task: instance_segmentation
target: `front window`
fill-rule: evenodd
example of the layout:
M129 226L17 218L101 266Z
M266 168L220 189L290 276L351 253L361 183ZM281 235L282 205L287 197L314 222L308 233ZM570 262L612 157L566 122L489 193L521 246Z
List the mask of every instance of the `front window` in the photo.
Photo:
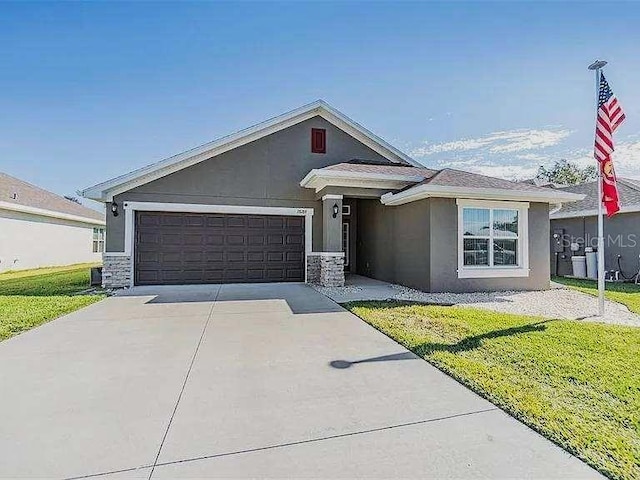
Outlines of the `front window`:
M527 240L524 235L528 205L512 202L498 202L468 201L459 200L458 204L459 208L459 246L461 250L458 273L460 277L507 276L523 276L528 275L528 264Z
M93 242L92 251L95 253L100 253L104 252L105 236L105 228L93 228Z

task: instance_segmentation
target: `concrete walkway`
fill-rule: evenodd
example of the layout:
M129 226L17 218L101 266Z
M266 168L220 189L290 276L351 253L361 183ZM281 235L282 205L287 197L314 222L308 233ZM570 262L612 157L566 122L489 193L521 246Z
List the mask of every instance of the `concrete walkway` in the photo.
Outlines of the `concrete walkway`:
M591 478L597 473L304 284L277 284L186 287L136 288L120 296L110 298L0 344L0 412L0 477L104 478L285 477Z

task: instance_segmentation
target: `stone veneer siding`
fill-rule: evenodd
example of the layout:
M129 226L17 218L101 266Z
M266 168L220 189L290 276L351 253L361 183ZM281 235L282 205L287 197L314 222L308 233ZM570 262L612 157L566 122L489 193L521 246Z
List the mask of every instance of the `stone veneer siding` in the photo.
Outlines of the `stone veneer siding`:
M131 256L120 254L116 255L105 252L103 256L102 284L103 288L120 288L129 287L131 284Z
M344 286L345 282L344 269L344 252L318 252L307 255L307 280L309 283L318 284L324 287L339 287Z
M320 256L311 254L307 256L307 283L315 284L320 285L320 273L321 267L320 260Z

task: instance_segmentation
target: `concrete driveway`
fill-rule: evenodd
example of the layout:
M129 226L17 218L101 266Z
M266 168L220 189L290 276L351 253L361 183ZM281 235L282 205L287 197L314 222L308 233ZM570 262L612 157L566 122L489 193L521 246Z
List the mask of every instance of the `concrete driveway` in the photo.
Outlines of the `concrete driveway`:
M598 475L591 469L372 328L308 286L296 284L137 288L93 305L0 344L0 477L101 477L107 478L246 477L434 477L586 478Z

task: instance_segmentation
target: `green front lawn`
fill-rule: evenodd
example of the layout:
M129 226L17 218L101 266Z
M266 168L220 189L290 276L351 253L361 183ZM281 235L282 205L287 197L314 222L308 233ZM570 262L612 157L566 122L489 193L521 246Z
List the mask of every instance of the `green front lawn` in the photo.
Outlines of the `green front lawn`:
M81 292L88 289L90 279L89 270L92 265L85 264L70 266L12 272L0 273L0 341L8 338L65 314L86 306L103 298L103 294L77 295Z
M640 478L640 328L544 319L506 314L468 308L415 305L399 302L355 302L345 306L367 322L471 388L608 476L623 479Z
M621 303L628 307L630 311L640 314L640 286L633 283L618 283L606 282L605 287L605 298ZM565 285L576 290L592 295L597 296L598 294L597 282L592 280L577 279L562 277L555 277L551 280Z

